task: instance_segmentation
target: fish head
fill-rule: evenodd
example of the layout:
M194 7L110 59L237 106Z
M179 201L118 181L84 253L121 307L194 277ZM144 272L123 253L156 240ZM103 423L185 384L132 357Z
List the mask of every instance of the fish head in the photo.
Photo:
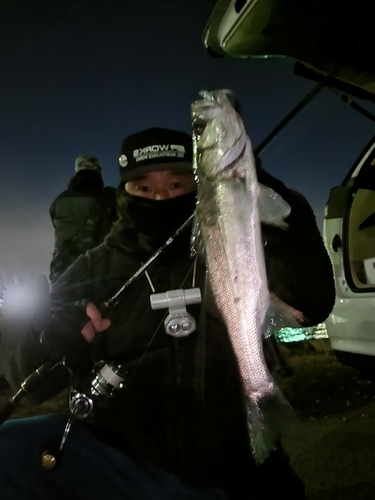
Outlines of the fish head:
M234 95L230 90L224 90L204 91L200 92L201 98L191 104L194 158L193 165L194 171L198 179L202 177L215 177L230 170L242 153L246 143L246 134L242 120L234 106Z

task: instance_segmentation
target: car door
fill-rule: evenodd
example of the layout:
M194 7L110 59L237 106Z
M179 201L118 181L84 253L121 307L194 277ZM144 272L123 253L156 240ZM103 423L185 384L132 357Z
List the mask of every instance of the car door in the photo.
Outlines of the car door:
M351 353L355 355L375 355L375 192L375 136L363 151L353 167L344 180L341 186L331 189L330 196L326 206L323 230L324 240L332 261L335 278L337 299L334 309L326 323L332 347L337 353Z
M337 292L339 297L350 297L359 294L368 293L375 288L375 282L370 275L370 267L367 261L375 257L375 138L373 138L344 180L341 186L332 188L325 210L325 214L323 232L326 245L331 257L334 268L337 285Z

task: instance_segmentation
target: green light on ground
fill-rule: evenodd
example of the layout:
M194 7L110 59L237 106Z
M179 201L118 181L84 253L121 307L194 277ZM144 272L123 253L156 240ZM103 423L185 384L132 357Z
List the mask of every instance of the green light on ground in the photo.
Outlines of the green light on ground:
M299 342L309 340L316 340L326 338L328 338L326 327L324 323L323 323L315 327L303 328L284 328L280 330L277 334L277 339L281 342Z

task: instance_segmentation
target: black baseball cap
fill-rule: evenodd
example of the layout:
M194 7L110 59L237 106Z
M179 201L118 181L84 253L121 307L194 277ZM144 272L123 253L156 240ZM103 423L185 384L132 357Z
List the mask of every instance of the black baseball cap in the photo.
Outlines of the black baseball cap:
M164 128L153 128L135 133L127 137L123 142L119 159L120 173L120 178L121 182L127 182L138 176L152 171L169 170L174 170L188 173L192 173L192 140L191 136L183 132Z

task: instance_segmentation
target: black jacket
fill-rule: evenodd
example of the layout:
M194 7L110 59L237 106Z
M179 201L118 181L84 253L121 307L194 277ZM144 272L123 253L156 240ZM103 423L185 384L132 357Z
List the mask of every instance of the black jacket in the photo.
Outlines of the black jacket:
M163 322L164 311L151 311L149 298L152 290L144 275L129 287L120 301L107 315L112 321L111 328L97 335L92 345L87 345L79 331L85 320L85 303L88 298L98 305L113 295L128 278L140 267L142 259L138 253L125 251L114 233L110 233L103 244L79 257L54 286L52 294L52 317L43 335L32 329L13 354L6 378L16 387L33 370L46 361L67 354L68 361L75 367L85 366L87 358L93 362L103 359L119 361L127 367L129 383L126 390L103 412L98 414L91 427L99 437L182 477L188 482L201 486L219 487L229 492L232 498L272 499L282 489L289 471L282 459L272 471L273 483L268 480L268 462L257 469L253 462L250 450L238 368L227 333L208 294L205 328L188 337L175 340L164 333ZM259 180L280 192L293 209L288 221L291 228L285 231L274 228L264 228L266 259L271 290L303 312L314 324L325 320L334 304L334 290L332 269L311 209L306 200L297 193L288 190L277 180L264 173ZM192 286L192 264L185 235L181 235L150 267L149 274L156 292ZM59 391L68 381L59 369L48 377L35 399L40 401ZM295 495L290 487L288 498L304 498L299 484ZM199 306L192 306L191 313L203 324ZM203 287L201 269L199 265L197 285Z
M50 280L53 284L59 277L74 261L78 256L101 243L109 232L113 223L117 218L115 188L109 187L104 187L102 178L97 172L90 170L81 170L70 181L67 189L60 194L54 201L49 210L55 233L55 243L53 255L50 267Z

